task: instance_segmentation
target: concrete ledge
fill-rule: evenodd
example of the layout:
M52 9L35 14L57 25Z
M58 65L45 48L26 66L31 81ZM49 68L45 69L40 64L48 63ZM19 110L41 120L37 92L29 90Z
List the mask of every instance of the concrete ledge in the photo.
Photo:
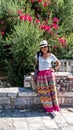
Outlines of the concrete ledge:
M14 87L10 88L0 88L0 109L6 108L4 109L11 109L16 108L25 109L26 107L30 107L28 108L35 106L36 104L36 106L40 104L39 98L37 92L33 90L30 88L23 88L17 87ZM61 93L63 92L58 92L58 97L60 106L61 105L72 105L73 103L73 92L65 92Z

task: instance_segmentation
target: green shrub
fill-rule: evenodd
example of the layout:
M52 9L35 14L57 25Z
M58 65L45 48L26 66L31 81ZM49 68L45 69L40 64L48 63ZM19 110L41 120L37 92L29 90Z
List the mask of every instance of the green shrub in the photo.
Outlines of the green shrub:
M43 32L37 28L39 27L37 25L36 27L33 23L25 22L21 21L23 22L19 22L14 28L15 30L11 36L9 34L9 36L6 42L7 42L7 46L8 44L12 46L10 48L10 52L11 58L8 60L6 59L7 68L9 80L13 85L17 85L19 86L23 84L23 79L24 75L29 73L33 71L34 67L34 56L37 50L37 48L42 37Z
M73 58L73 45L72 40L73 40L72 36L73 28L73 4L72 0L68 1L69 0L49 0L52 2L47 4L46 6L43 6L43 2L37 2L37 0L36 0L33 2L26 0L1 0L0 3L0 67L2 71L8 75L8 78L12 85L19 86L23 86L23 76L26 74L30 73L34 68L34 56L35 54L38 50L38 46L41 39L46 39L51 46L52 50L53 53L60 59L66 59ZM28 21L30 20L24 20L23 16L25 15L29 16L34 20ZM54 16L55 18L59 18L59 20L58 22L54 22L53 20ZM64 38L66 38L67 43L62 40L61 37ZM46 29L47 27L48 25L50 28L51 29ZM18 11L22 13L18 15ZM38 20L39 22L38 21L35 25L35 21ZM39 29L40 25L42 27ZM58 27L59 28L54 28L54 27ZM55 23L55 25L52 24ZM44 24L44 28L43 26Z

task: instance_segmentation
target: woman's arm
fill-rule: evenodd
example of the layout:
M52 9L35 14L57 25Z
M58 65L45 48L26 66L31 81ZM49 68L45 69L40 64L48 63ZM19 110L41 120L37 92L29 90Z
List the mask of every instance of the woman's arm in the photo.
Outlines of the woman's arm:
M61 63L58 59L56 62L56 65L54 69L56 70L60 67Z
M35 63L36 65L38 61L38 60L36 58Z
M49 69L53 72L56 71L60 66L61 64L62 63L58 60L55 61L55 66L52 68Z

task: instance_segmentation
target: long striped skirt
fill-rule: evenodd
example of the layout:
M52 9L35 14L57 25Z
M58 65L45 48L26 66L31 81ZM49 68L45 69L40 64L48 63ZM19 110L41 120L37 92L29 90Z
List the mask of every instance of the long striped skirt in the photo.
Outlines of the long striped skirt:
M54 73L50 70L45 70L43 71L39 71L37 81L37 88L38 94L40 98L40 102L41 102L44 108L47 112L53 112L55 109L55 111L59 111L59 107L57 95L56 87L55 82L55 78Z

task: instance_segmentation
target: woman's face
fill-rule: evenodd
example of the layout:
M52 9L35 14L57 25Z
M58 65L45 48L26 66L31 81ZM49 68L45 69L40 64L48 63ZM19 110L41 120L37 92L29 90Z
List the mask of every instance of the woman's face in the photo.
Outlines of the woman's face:
M41 47L41 51L44 53L47 53L48 51L48 46L43 46L45 47Z

